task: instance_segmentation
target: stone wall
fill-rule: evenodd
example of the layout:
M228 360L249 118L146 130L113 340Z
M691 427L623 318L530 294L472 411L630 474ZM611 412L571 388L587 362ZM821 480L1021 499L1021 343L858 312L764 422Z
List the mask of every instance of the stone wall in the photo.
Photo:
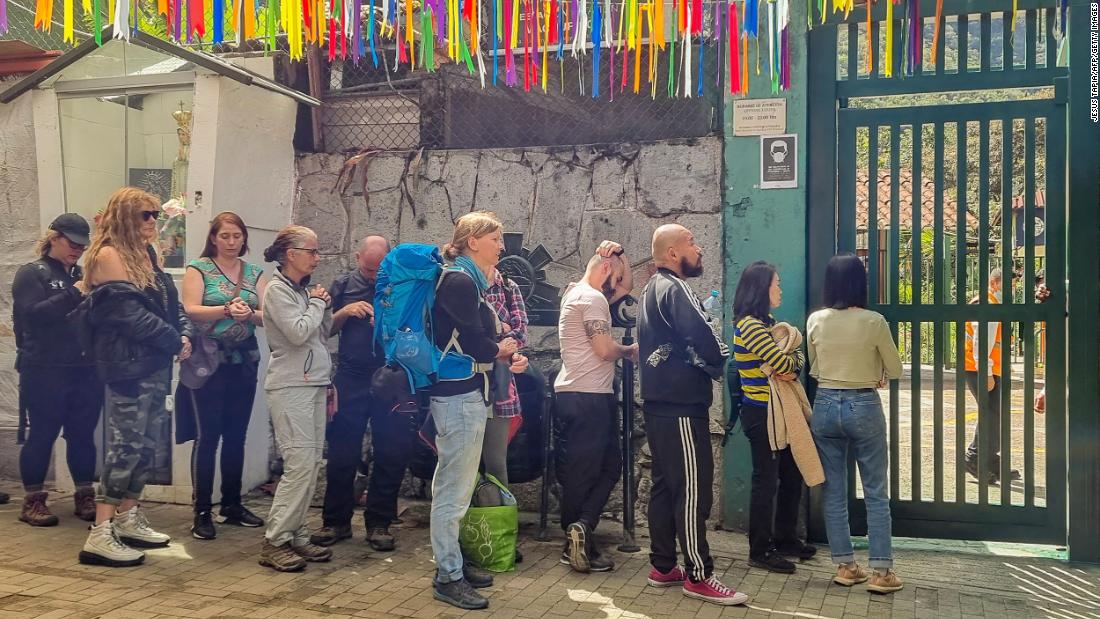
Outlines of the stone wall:
M9 104L0 105L0 219L3 223L3 232L0 236L0 290L5 291L0 296L0 479L18 479L18 448L15 443L15 432L18 416L18 376L14 369L15 341L11 322L12 310L10 290L15 273L19 267L33 259L33 246L40 233L38 189L34 127L31 96L26 95ZM7 87L8 83L1 83L0 88Z
M474 209L495 210L509 232L523 232L526 246L544 245L554 260L545 268L550 283L562 287L579 277L583 264L603 238L622 242L634 269L635 295L639 297L650 272L650 242L653 229L662 223L678 222L693 230L704 253L705 274L690 283L701 296L712 289L722 290L722 232L720 208L721 139L708 138L639 145L632 144L497 150L474 150L375 154L349 164L339 155L309 154L298 158L298 189L293 220L317 230L324 259L314 281L330 282L335 274L352 266L356 241L369 233L382 234L393 241L441 244L450 240L455 219ZM536 364L549 373L559 363L556 327L532 327L529 353ZM640 440L638 453L640 490L638 513L643 522L648 492L648 452ZM516 488L526 509L537 509L538 482ZM712 433L721 434L721 388L716 388L716 405L712 411ZM617 488L609 509L615 517L621 512L621 493ZM720 452L716 446L716 481L721 478ZM714 506L720 505L716 482Z

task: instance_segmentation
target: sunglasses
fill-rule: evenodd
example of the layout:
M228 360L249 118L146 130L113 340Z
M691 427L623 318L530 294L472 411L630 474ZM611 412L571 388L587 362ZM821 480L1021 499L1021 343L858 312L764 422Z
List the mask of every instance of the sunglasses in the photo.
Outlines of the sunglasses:
M313 248L293 247L289 249L293 249L307 252L314 256L319 256L319 249Z
M72 241L66 237L62 237L71 249L75 251L83 251L87 248L85 245L79 244Z
M141 214L144 221L155 220L159 215L161 211L151 210L149 211L142 211Z

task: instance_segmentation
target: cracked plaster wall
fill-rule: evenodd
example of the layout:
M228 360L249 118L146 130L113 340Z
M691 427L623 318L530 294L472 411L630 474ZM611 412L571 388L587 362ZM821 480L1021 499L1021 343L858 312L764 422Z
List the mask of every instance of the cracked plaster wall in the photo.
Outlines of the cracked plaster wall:
M689 282L700 295L722 287L721 140L715 137L638 145L628 144L527 149L431 151L422 153L382 153L357 162L349 178L342 155L302 154L297 161L298 184L293 220L317 230L324 259L313 280L329 283L338 272L353 267L356 241L371 232L385 236L396 242L444 243L450 240L454 220L475 208L496 211L508 232L523 232L528 249L543 243L555 261L545 268L550 283L562 287L579 276L583 262L603 239L610 238L623 244L634 267L635 296L639 296L649 275L651 231L661 223L678 222L692 229L704 253L705 275ZM544 371L559 365L556 327L532 327L530 355ZM639 441L639 520L643 522L649 486L648 451ZM525 509L537 508L537 482L516 489ZM711 433L721 432L722 389L716 386ZM608 509L615 517L621 513L621 491L617 488ZM715 480L721 479L720 449L715 448ZM713 520L717 521L719 500L716 480Z

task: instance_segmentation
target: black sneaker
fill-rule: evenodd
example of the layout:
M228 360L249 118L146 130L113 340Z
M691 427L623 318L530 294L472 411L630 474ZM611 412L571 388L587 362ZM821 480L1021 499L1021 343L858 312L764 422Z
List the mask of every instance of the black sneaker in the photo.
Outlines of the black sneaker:
M763 569L771 572L785 574L791 574L795 572L795 565L775 552L770 552L759 558L750 558L748 564L752 567Z
M591 550L588 552L589 562L589 572L609 572L613 570L615 566L614 561L609 557L600 553L595 550Z
M472 563L468 561L464 563L463 572L464 579L471 586L476 589L485 588L489 587L493 585L493 575L489 572L478 567Z
M777 553L785 557L792 558L796 558L800 560L808 560L812 558L817 554L817 547L798 541L782 544L778 545Z
M486 609L489 605L489 601L478 593L465 579L446 583L433 582L433 598L463 609L470 610Z
M587 551L587 530L585 524L578 522L574 522L568 526L566 533L568 544L568 552L571 566L574 570L582 573L590 571L590 563Z
M254 514L241 504L236 505L222 506L217 519L218 524L228 524L245 527L254 528L260 527L264 525L264 520Z
M194 538L204 540L212 540L216 538L216 532L211 515L209 511L204 511L195 514L191 531Z
M351 525L334 525L332 526L324 526L310 537L310 542L317 545L327 547L345 539L348 539L352 537Z
M8 493L0 492L0 504L5 504L9 503L10 499L10 495Z

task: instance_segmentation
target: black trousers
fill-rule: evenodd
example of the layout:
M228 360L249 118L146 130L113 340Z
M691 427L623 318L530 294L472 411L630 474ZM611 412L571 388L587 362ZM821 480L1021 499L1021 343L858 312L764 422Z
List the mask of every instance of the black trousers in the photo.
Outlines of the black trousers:
M241 502L245 441L256 392L258 365L251 363L222 364L200 389L192 391L197 425L197 438L192 454L192 476L194 487L195 513L211 510L216 458L220 442L221 497L220 503L223 507L237 505Z
M63 429L66 442L66 455L70 473L77 487L90 485L95 479L96 453L94 434L103 404L104 390L92 367L27 366L20 370L20 387L29 422L29 433L20 453L20 471L24 487L28 492L41 491L48 470L55 441Z
M647 437L652 456L652 486L648 517L651 540L650 563L660 571L667 572L677 565L677 540L684 555L684 565L690 580L697 581L710 577L713 571L713 563L706 537L706 522L712 509L713 457L711 449L708 418L694 417L667 417L645 414L645 420Z
M994 375L994 386L993 390L987 390L987 380L981 380L981 389L986 392L984 408L978 392L979 385L978 373L967 371L965 375L965 381L968 389L974 397L979 406L978 410L979 420L985 419L979 422L979 428L983 422L988 430L988 436L982 436L976 426L974 437L968 447L966 454L966 459L976 461L980 453L986 454L987 470L999 474L1000 469L1001 433L1001 377Z
M613 394L561 392L556 395L555 411L557 456L556 469L558 481L561 486L561 525L564 530L573 522L581 522L591 531L597 527L602 512L622 473L622 466L617 405Z
M414 416L409 414L392 413L376 403L369 393L370 375L354 375L338 372L334 380L338 393L339 408L325 432L328 443L326 478L327 483L323 509L323 526L349 526L356 503L354 488L356 474L363 461L362 446L368 422L372 431L372 462L364 517L367 528L387 527L397 516L397 498L412 449L416 428Z
M743 427L750 444L753 467L750 498L749 532L750 558L758 559L777 546L800 543L797 534L798 512L804 481L789 448L776 452L771 449L767 428L767 408L743 405L740 416Z

